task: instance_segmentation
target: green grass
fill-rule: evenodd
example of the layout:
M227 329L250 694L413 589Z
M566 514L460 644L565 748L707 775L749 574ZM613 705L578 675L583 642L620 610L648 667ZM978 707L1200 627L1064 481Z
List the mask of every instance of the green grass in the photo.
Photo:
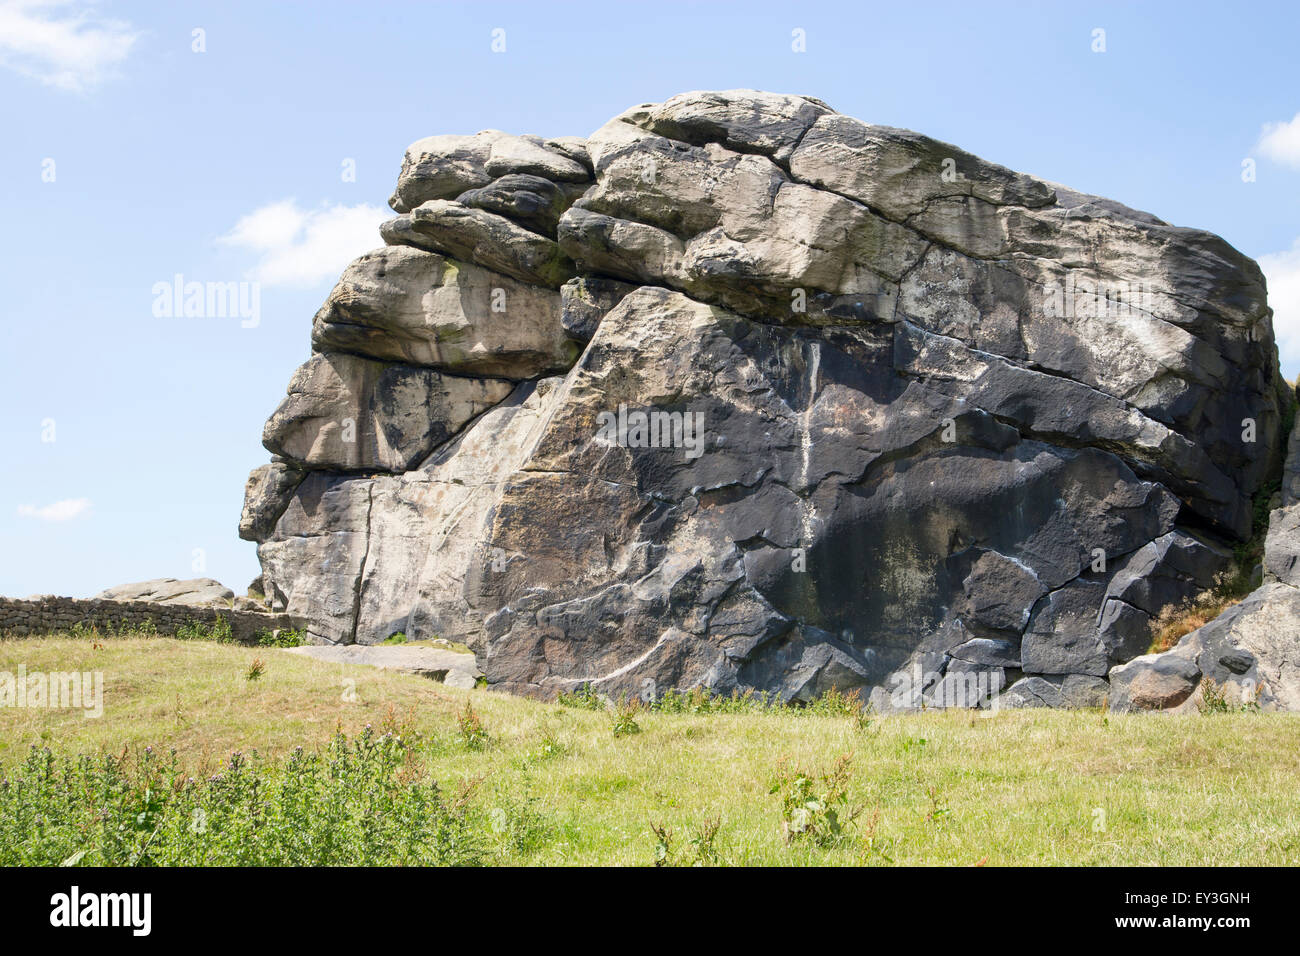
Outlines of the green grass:
M420 677L320 662L270 649L158 638L116 637L98 642L54 637L0 641L0 671L103 671L104 717L86 720L78 711L0 707L0 775L19 781L36 744L39 760L75 767L64 779L51 771L48 819L5 830L0 859L13 859L38 828L48 848L28 846L26 860L90 848L84 862L350 861L651 865L655 863L794 864L1131 864L1140 865L1293 864L1300 855L1300 716L1245 713L1174 716L1035 711L1005 712L986 719L964 711L862 719L837 704L802 713L779 708L676 706L628 713L640 732L615 734L616 712L449 688ZM121 805L161 792L159 782L194 776L200 788L142 823L107 828L74 765L81 754L93 768L113 757ZM201 785L215 774L229 776L234 751L267 800L262 843L232 836L255 824ZM331 748L378 747L386 730L403 745L354 777L330 778ZM200 804L228 823L224 845L179 826ZM330 820L341 836L324 849L325 831L311 823L314 842L297 834L294 816ZM298 747L319 758L316 770L292 769ZM399 839L407 831L429 839L417 847ZM850 753L847 776L836 777L836 763ZM247 677L258 657L266 666L257 681Z

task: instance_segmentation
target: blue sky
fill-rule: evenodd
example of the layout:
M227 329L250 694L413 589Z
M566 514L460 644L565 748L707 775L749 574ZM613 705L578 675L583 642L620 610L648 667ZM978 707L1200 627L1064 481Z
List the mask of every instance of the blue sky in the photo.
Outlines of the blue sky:
M488 129L583 136L626 107L689 90L746 87L810 94L867 121L916 129L1006 165L1146 209L1173 223L1210 229L1266 265L1288 377L1300 371L1300 21L1295 4L1094 3L525 3L154 3L0 0L0 263L5 327L0 352L0 594L58 593L84 597L112 584L161 576L218 578L241 592L257 570L254 547L235 535L246 473L268 459L259 435L295 367L309 356L310 320L346 261L374 246L406 144L426 135ZM160 316L156 290L179 274L187 281L248 283L259 294L257 318ZM491 49L496 29L504 30L505 52ZM807 38L804 53L792 49L796 29ZM1255 181L1242 180L1247 159L1254 161Z

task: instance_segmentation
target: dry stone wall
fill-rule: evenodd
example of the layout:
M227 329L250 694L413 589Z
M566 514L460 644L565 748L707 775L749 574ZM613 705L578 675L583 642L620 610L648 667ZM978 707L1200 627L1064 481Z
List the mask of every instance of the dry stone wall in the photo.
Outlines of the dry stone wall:
M211 627L220 616L230 624L233 638L240 643L255 644L261 634L275 630L305 629L305 621L290 615L144 602L51 597L34 600L0 598L0 637L17 637L68 632L79 625L85 628L95 627L105 634L129 631L145 628L164 636L175 634L179 628L197 625Z

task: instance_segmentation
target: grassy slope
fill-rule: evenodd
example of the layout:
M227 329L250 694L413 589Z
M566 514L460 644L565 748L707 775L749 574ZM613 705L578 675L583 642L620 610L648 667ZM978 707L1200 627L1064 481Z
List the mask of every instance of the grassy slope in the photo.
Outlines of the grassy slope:
M535 810L540 846L524 854L502 838L496 851L501 862L647 864L655 852L649 822L662 822L677 832L677 857L689 857L691 831L712 817L722 819L717 845L724 863L757 863L1058 864L1294 864L1300 857L1300 716L1244 714L1205 716L1109 716L1096 712L1017 712L984 719L962 711L875 719L865 731L848 718L783 714L683 715L640 713L640 734L615 739L611 715L434 684L422 678L321 663L276 651L161 639L108 638L98 650L85 640L46 638L0 641L0 671L100 670L105 674L105 717L93 721L71 711L0 708L0 767L13 765L34 742L66 752L175 747L187 767L211 773L233 749L277 757L296 745L322 746L337 726L349 733L396 718L422 734L424 770L449 788L474 781L473 801L488 815L496 807ZM842 753L854 753L851 796L868 807L856 830L863 834L876 813L874 851L855 840L829 851L783 844L779 799L768 791L781 758L820 771ZM457 733L456 716L470 698L492 740L483 752L467 749ZM256 656L267 662L266 675L252 683L243 676ZM547 736L563 744L559 754L544 754ZM355 701L344 700L345 680L355 681Z

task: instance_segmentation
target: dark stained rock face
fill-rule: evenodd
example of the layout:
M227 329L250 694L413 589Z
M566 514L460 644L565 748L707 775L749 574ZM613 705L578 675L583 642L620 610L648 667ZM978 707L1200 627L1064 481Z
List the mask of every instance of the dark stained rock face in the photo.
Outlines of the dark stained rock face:
M1257 266L1217 237L1005 169L915 133L859 122L807 97L734 91L687 94L629 110L583 140L488 134L429 137L408 149L381 249L352 263L315 320L313 350L264 433L275 460L251 477L241 533L256 542L274 606L311 619L317 641L373 644L395 632L467 641L491 687L546 696L587 683L608 694L654 695L673 687L754 688L796 699L859 687L881 710L924 706L1095 706L1111 693L1110 674L1147 650L1153 617L1211 584L1252 530L1252 498L1279 469L1279 426L1293 399L1280 377L1263 279ZM1192 669L1179 664L1146 681L1148 696L1178 697Z

